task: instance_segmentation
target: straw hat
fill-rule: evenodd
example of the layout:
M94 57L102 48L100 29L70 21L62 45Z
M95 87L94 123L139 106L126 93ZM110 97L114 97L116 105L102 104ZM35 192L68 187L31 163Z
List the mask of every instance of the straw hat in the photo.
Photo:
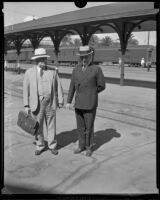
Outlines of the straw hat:
M39 49L35 49L35 51L34 56L30 59L34 60L38 58L46 58L51 56L47 55L46 50L47 49L41 48L37 48Z
M93 53L93 51L90 47L86 45L87 46L80 46L79 51L80 52L76 55L82 56L86 56L89 55Z

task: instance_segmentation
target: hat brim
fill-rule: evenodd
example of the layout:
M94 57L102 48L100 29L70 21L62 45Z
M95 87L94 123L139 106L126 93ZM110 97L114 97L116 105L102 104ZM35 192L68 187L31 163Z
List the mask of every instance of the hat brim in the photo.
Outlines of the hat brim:
M76 54L76 55L82 57L80 56L85 56L89 55L93 53L93 51L92 51L88 53L83 53L85 54L81 53Z
M49 58L51 56L47 55L40 55L38 56L34 56L30 59L33 60L34 60L38 58Z

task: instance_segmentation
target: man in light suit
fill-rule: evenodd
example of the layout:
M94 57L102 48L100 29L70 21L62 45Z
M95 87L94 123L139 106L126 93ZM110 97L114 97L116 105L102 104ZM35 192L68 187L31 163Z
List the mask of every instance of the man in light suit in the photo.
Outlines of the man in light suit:
M69 109L75 92L76 92L75 99L75 110L77 125L79 143L79 147L73 152L75 153L79 153L86 149L86 156L91 156L92 152L92 146L93 146L92 142L94 127L94 123L96 112L96 111L98 104L98 93L104 90L105 88L105 81L103 73L100 67L93 65L92 65L94 53L94 50L88 46L81 46L79 50L80 61L80 65L79 65L73 69L72 76L69 89L67 101L66 108Z
M55 156L59 153L56 148L57 144L56 137L56 111L57 105L60 109L63 106L64 100L63 90L60 81L58 74L56 70L49 70L47 67L47 58L50 57L46 52L46 50L42 48L35 49L35 55L30 59L35 60L36 64L35 66L27 70L24 77L23 86L23 101L26 113L31 114L39 123L39 129L37 133L35 138L36 142L36 148L35 155L40 155L45 149L44 135L43 130L43 125L46 121L47 132L48 132L47 136L48 146L51 151Z

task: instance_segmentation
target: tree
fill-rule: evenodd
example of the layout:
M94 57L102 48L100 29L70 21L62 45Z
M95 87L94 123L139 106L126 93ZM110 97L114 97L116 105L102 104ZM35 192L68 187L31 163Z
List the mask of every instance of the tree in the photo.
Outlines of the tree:
M96 35L92 35L90 39L89 44L90 46L97 47L99 44L99 37Z
M111 37L107 36L106 36L103 38L102 39L100 43L101 46L111 46L113 43L113 41Z
M71 36L72 35L68 34L64 36L61 42L61 46L73 46L73 42L72 41Z
M128 41L128 45L132 45L136 46L140 44L139 43L137 39L134 39L135 35L134 37L133 33L131 33L129 38Z
M81 39L77 38L76 38L73 40L74 46L78 47L82 45L82 43Z
M133 46L134 45L135 46L139 45L139 44L138 40L133 37L136 37L132 34L134 33L131 33L129 38L128 41L128 45ZM113 46L118 47L120 47L120 39L119 38L115 40L117 41L115 42L113 42Z
M119 48L120 46L120 42L114 41L116 42L113 42L112 46L115 47Z

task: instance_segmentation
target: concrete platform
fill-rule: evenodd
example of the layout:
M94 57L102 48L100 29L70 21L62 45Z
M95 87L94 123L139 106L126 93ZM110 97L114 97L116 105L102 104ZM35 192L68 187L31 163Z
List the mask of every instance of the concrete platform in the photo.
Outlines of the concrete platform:
M148 72L146 68L125 67L124 74L124 78L123 85L128 86L133 86L140 87L151 88L156 89L156 68L151 68L149 72ZM120 84L120 68L117 66L103 66L99 65L102 69L105 77L105 81L108 83L115 84ZM59 75L61 78L70 79L73 68L74 67L66 66L59 66ZM21 73L24 73L26 69L27 69L34 65L32 64L21 64ZM8 71L15 71L15 64L13 63L9 63L8 67ZM48 65L52 68L55 67L52 65Z
M126 86L122 87L118 85L106 84L106 90L99 95L99 105L95 122L95 142L93 155L89 158L85 156L85 151L78 155L73 154L73 150L77 147L77 139L75 115L73 110L67 110L64 108L57 110L57 138L59 146L59 153L56 157L47 150L39 156L34 156L35 147L33 143L34 138L23 131L16 125L17 118L19 110L23 109L22 98L22 85L23 75L16 75L10 72L5 72L5 92L4 118L5 122L4 131L4 180L7 191L11 194L108 194L158 194L158 190L156 186L156 92L154 89ZM61 79L63 87L66 93L69 86L69 80Z

